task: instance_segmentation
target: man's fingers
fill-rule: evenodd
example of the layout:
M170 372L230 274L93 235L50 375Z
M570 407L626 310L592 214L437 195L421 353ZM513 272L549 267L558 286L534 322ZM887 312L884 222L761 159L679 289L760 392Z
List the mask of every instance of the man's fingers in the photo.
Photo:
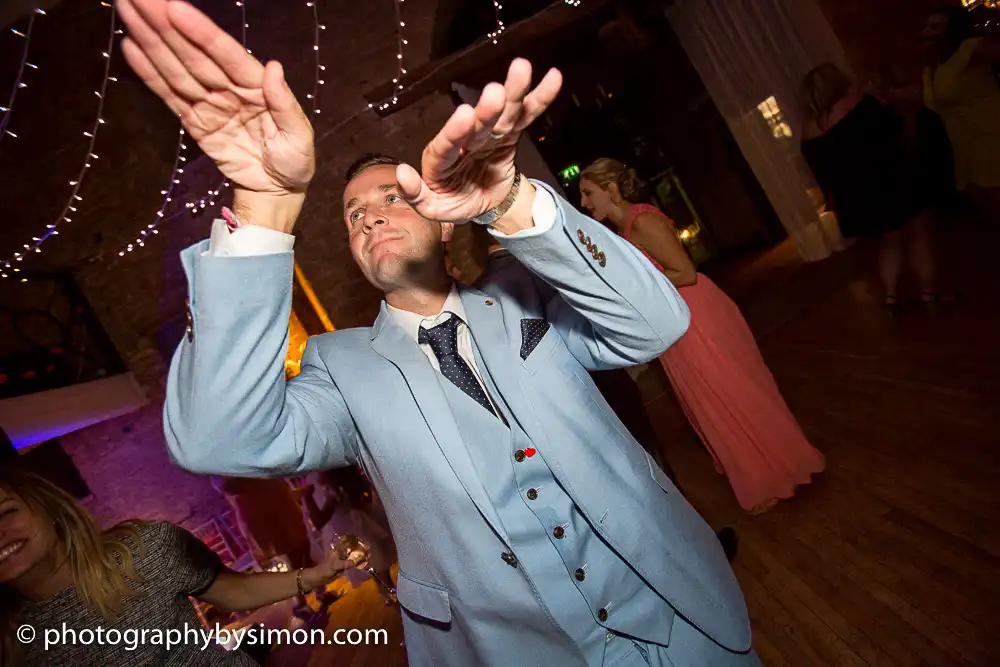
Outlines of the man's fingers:
M532 67L529 61L519 58L511 62L504 86L506 97L505 107L495 129L497 133L507 134L515 130L522 112L522 108L525 97L531 89Z
M476 151L488 141L504 111L506 98L504 87L499 84L491 83L485 87L474 110L474 119L472 127L462 147L469 153Z
M264 101L278 131L284 134L306 137L310 131L311 126L284 77L283 68L280 63L273 61L267 64L265 71L263 85Z
M440 195L431 189L411 165L402 164L397 167L397 185L401 194L411 206L415 210L424 217L431 220L440 220L442 216L442 199Z
M204 97L206 90L191 74L161 37L150 21L166 20L166 1L160 0L132 0L118 0L118 12L128 28L129 36L144 53L149 63L172 88L189 100L198 100Z
M239 42L216 25L210 18L188 3L177 0L171 0L168 4L168 16L171 24L188 42L202 52L237 86L244 88L260 88L264 74L264 67L259 61L249 54Z
M183 119L189 114L191 108L189 103L176 93L165 81L140 47L129 38L125 38L121 44L122 51L128 63L144 83L165 102L168 107L177 115Z
M412 205L416 205L426 199L430 191L417 171L412 166L405 164L399 164L396 169L397 185L400 191L400 195Z
M515 127L515 131L521 131L527 127L548 109L558 96L562 85L562 74L556 69L551 69L535 89L525 97L521 115Z
M130 0L161 41L172 53L181 66L205 88L219 90L227 90L233 85L224 72L200 49L181 34L172 23L169 17L170 7L174 2L165 3L161 0Z
M458 107L440 131L431 141L424 150L422 158L422 171L430 180L438 180L443 178L447 172L459 159L466 142L469 138L477 122L474 109L466 104Z

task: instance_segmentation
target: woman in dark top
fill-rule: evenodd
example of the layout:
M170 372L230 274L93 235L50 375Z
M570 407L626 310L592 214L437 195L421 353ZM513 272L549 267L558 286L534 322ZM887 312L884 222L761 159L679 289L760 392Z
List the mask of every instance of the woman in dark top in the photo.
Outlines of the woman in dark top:
M881 237L879 268L885 292L885 306L894 311L900 306L898 290L904 262L904 245L908 250L910 266L922 290L921 301L937 301L936 269L931 234L930 203L920 187L921 176L904 148L903 135L905 128L903 118L875 98L856 91L848 78L834 64L826 63L811 71L803 82L805 121L801 150L826 198L828 207L836 211L842 234L849 238L866 236Z
M200 634L203 628L188 595L230 611L254 609L323 586L352 565L338 559L333 551L321 565L293 572L241 574L227 570L211 550L186 531L170 523L126 522L102 533L90 515L68 494L41 478L8 467L0 470L0 667L24 666L99 667L170 665L176 667L250 666L257 663L239 650L230 652ZM261 638L244 635L244 645L261 644Z

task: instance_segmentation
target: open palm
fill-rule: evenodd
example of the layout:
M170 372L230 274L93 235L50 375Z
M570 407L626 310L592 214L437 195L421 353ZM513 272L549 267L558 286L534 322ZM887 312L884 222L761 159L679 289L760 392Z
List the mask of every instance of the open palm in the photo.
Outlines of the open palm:
M396 171L401 191L416 211L427 218L444 222L465 222L499 205L510 191L514 179L516 147L523 131L551 105L561 88L562 78L558 70L550 70L535 89L531 90L532 70L529 61L518 59L511 63L505 84L492 83L485 87L476 106L460 106L423 151L420 174L412 166L402 165Z
M191 5L177 0L117 0L118 9L129 30L122 48L128 62L144 82L178 115L189 134L235 185L255 192L268 193L298 192L305 189L316 170L312 127L285 81L281 65L275 62L263 65L249 54L239 43Z

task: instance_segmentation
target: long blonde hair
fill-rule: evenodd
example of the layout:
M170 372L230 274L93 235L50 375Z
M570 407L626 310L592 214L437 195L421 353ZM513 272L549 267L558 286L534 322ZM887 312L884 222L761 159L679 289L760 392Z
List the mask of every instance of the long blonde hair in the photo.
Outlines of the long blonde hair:
M0 488L25 504L32 513L54 526L57 542L56 563L68 562L77 594L82 601L105 619L111 619L120 613L125 599L137 594L131 582L143 582L135 570L135 558L144 555L142 541L136 526L143 522L128 521L102 532L93 517L69 494L43 478L20 470L15 466L0 470ZM0 666L7 667L13 664L18 646L13 637L14 618L21 599L19 593L0 583Z
M623 163L611 158L598 158L581 173L580 180L589 180L605 190L612 183L616 185L623 199L630 203L641 203L645 190L645 183L639 178L635 169L629 168Z
M802 85L802 105L805 116L814 122L821 131L825 130L830 116L836 103L849 95L852 89L852 81L837 66L830 62L826 62L816 67L805 75Z

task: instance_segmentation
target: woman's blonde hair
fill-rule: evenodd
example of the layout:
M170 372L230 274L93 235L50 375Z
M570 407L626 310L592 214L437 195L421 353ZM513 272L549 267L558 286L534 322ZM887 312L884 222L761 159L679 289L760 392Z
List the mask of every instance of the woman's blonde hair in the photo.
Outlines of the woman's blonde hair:
M612 183L616 185L623 199L631 203L640 203L644 197L645 189L645 183L639 178L635 169L629 168L623 163L611 158L599 158L581 172L581 180L589 180L605 190Z
M802 100L803 110L807 118L815 122L819 130L824 130L830 115L836 103L849 95L852 88L852 83L849 77L845 74L833 63L826 62L813 69L805 75L802 85Z
M143 522L129 521L102 532L93 517L69 494L43 478L14 467L0 469L0 489L25 504L29 510L41 520L53 524L57 541L56 564L69 563L77 595L82 601L105 619L111 619L120 613L124 600L137 594L130 582L142 582L135 569L135 558L143 555L142 540L136 527ZM0 584L0 666L12 665L17 647L13 635L14 617L21 600L20 595L8 586Z

